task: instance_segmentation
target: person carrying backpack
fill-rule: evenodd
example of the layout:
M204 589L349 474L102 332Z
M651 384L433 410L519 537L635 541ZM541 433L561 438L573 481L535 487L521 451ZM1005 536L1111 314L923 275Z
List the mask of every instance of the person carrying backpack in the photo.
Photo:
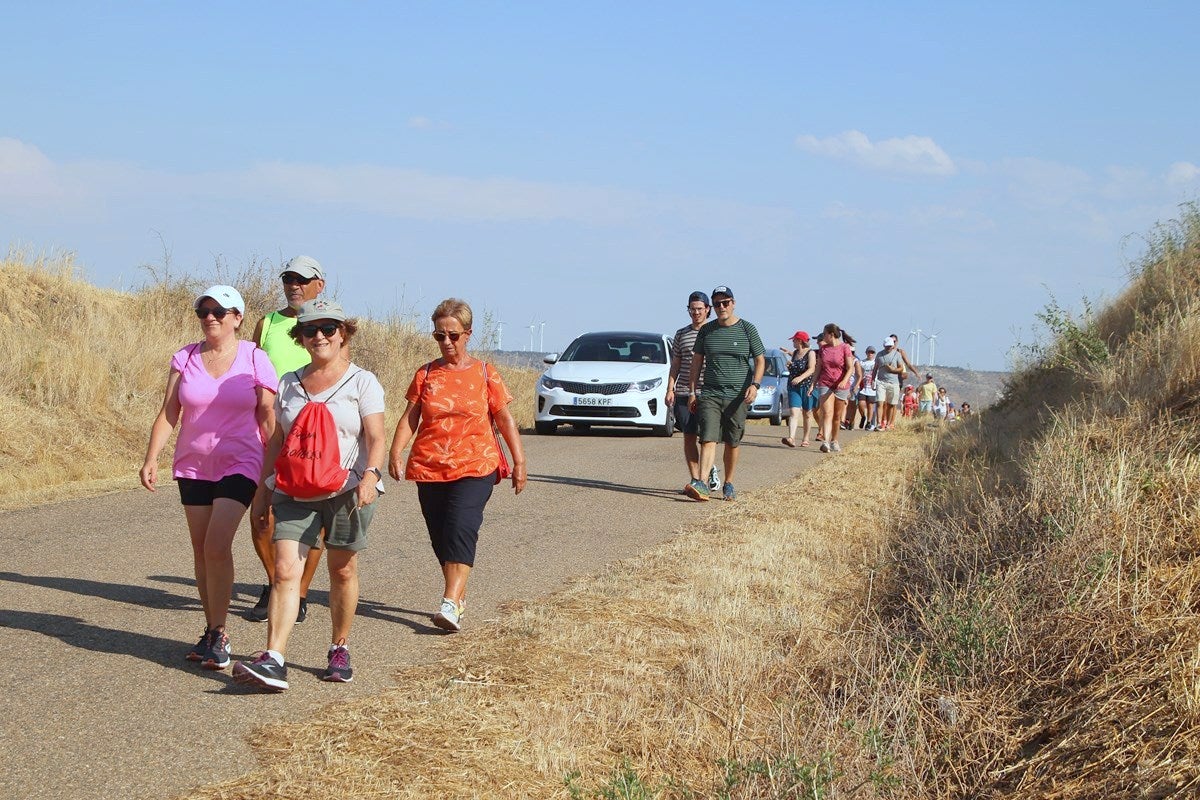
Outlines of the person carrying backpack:
M320 677L324 681L347 682L353 680L348 641L359 598L357 554L365 548L376 501L383 490L380 467L385 455L384 390L375 375L351 362L348 345L358 328L338 303L318 298L301 304L291 335L307 349L312 363L283 377L275 403L276 426L267 447L262 483L250 511L264 525L269 505L274 512L275 576L269 600L267 648L250 661L234 664L234 680L269 691L289 689L284 652L298 612L300 581L309 550L317 545L323 528L330 579L329 601L332 631L327 667Z

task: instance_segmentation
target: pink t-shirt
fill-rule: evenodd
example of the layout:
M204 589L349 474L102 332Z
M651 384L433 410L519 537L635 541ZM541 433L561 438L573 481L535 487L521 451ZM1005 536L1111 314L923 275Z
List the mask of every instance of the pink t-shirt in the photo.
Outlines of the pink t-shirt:
M817 385L836 389L846 375L846 368L845 364L847 356L852 354L852 348L845 342L837 345L820 348L820 370Z
M210 376L203 365L199 343L186 346L175 353L170 366L181 374L178 391L181 408L180 430L175 447L173 477L215 481L232 474L241 474L257 483L261 476L264 446L255 413L258 403L256 389L260 387L274 393L280 383L271 362L265 352L249 341L240 341L233 363L225 374L216 379Z

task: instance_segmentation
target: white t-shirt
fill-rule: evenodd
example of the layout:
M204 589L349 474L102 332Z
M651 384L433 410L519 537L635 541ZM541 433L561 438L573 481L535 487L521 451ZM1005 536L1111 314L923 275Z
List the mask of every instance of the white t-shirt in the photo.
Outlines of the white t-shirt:
M384 389L374 374L352 363L343 378L324 392L308 396L300 383L298 371L283 375L275 402L275 413L285 439L300 412L310 399L326 403L337 430L341 466L349 470L346 482L339 491L311 498L301 498L307 501L326 499L337 496L357 487L367 463L369 453L366 447L362 419L371 414L385 412ZM274 475L266 482L274 490Z

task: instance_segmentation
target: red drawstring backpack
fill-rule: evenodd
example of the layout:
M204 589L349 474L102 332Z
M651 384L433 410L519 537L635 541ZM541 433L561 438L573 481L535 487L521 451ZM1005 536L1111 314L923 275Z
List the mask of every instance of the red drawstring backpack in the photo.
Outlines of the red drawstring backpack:
M297 385L308 401L297 416L284 441L274 465L276 491L295 498L315 497L336 492L345 485L350 470L341 466L340 451L335 422L326 404L354 375L347 378L322 402L312 401L299 379L297 370Z

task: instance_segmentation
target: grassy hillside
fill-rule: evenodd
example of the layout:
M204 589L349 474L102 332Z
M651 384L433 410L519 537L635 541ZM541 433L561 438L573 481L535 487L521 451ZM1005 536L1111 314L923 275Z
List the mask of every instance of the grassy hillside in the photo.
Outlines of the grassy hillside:
M69 255L48 261L12 253L0 262L0 338L8 344L4 370L0 372L0 466L0 508L48 501L68 495L136 486L150 426L161 402L170 356L178 347L201 338L192 307L196 292L217 281L238 287L249 307L242 329L248 337L260 315L282 304L276 271L266 264L252 264L237 274L195 276L149 275L147 285L132 293L98 288L84 280ZM354 361L377 373L387 392L390 426L403 405L403 394L416 367L438 354L435 343L406 320L365 320L352 347ZM531 426L535 372L503 365L499 366L515 397L512 409L520 425ZM170 463L170 452L163 455L164 466Z

